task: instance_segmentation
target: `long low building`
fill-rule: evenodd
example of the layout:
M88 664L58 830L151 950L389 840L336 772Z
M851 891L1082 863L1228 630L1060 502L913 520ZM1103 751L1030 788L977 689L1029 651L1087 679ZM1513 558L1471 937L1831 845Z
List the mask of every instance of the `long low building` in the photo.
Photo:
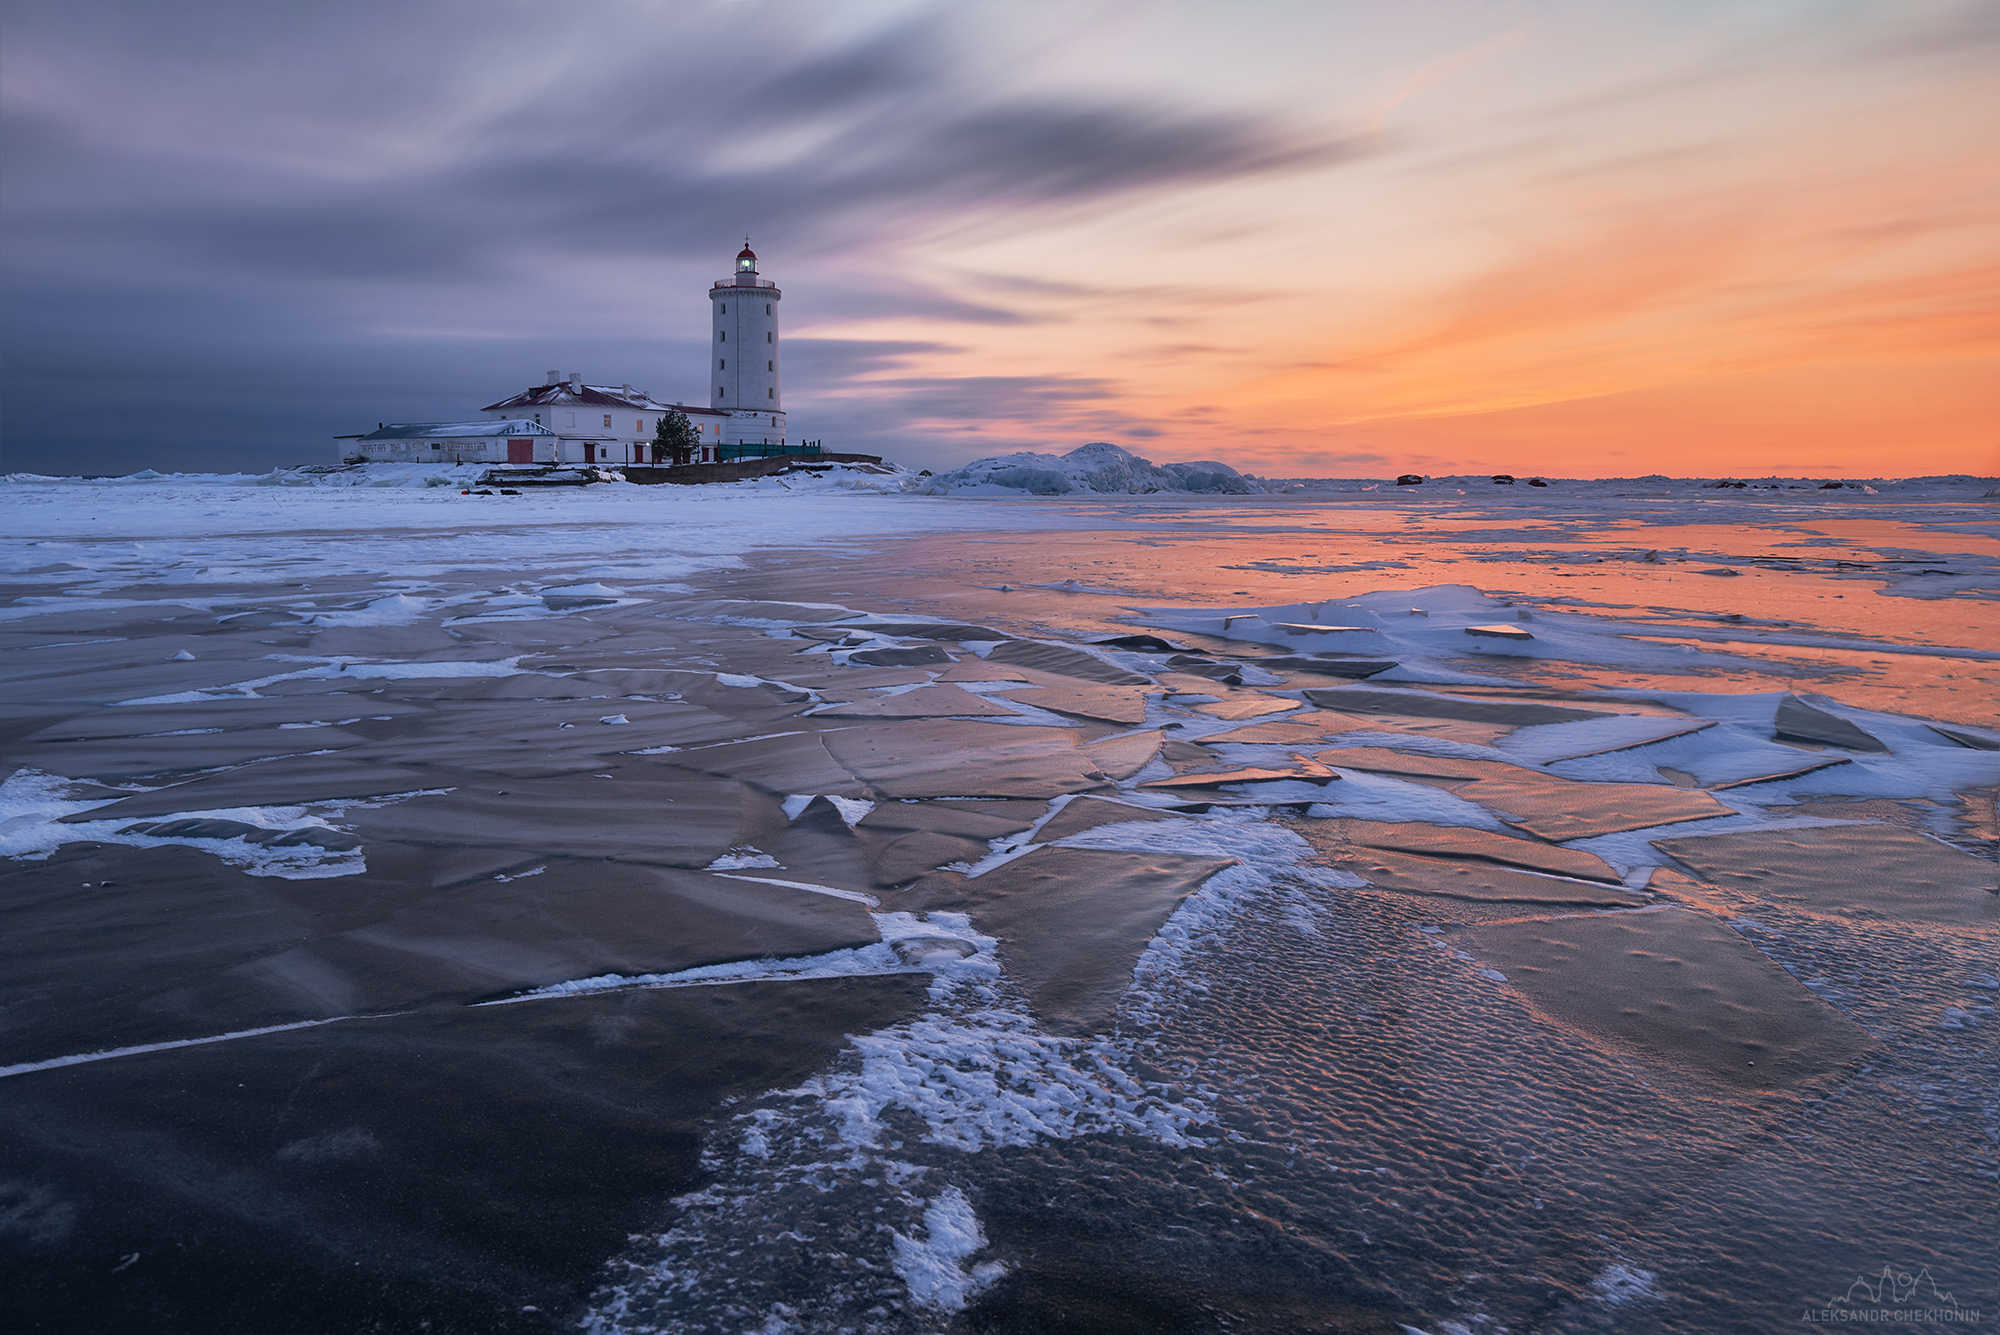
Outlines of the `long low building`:
M654 458L652 444L660 418L676 410L687 416L697 438L696 463L719 459L719 451L743 433L725 431L737 417L756 417L760 426L766 414L745 414L657 400L628 384L617 386L587 384L576 371L564 377L550 370L546 382L481 409L497 420L529 418L550 428L561 439L558 447L560 462L609 464L665 462Z
M559 446L557 433L529 419L496 421L380 424L375 432L335 438L342 444L342 462L525 463L558 462Z

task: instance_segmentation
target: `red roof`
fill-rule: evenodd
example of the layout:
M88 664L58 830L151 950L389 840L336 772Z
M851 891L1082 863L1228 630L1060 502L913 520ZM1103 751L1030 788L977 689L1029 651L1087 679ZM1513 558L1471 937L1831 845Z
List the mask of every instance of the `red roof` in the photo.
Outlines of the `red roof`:
M656 412L675 407L685 413L727 416L726 412L687 405L661 403L635 391L629 399L619 388L587 385L574 388L566 380L553 385L540 385L486 407L481 411L498 411L529 407L559 406L621 409L627 411Z
M747 258L753 259L757 258L753 250L747 245L741 250L736 258L740 259Z

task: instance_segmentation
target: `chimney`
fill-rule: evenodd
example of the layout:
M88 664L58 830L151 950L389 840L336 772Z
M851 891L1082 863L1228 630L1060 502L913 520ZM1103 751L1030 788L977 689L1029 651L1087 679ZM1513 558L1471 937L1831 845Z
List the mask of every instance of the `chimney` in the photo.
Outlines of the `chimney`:
M569 387L573 391L580 391L582 387L580 372L575 371L571 371L568 376Z
M549 370L546 374L545 386L553 386L561 383L561 377L558 371L554 370Z
M622 386L622 395L628 400L634 397L634 391L632 386L628 382Z

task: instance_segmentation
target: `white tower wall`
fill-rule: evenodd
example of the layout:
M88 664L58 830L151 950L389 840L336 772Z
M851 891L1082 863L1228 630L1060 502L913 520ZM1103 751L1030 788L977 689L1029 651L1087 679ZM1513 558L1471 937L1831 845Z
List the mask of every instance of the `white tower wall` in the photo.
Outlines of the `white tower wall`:
M755 255L747 246L737 259L737 272L711 287L712 324L710 362L711 407L731 414L722 436L724 443L785 443L785 420L781 394L778 307L783 295L773 283L757 276Z

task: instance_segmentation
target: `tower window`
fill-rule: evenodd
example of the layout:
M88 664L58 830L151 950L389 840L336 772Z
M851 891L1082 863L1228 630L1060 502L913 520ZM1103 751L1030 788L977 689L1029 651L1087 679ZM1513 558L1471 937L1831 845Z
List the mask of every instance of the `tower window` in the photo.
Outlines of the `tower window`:
M718 398L723 396L725 392L723 388L719 386L717 392Z
M718 368L726 370L726 359L719 359Z
M775 388L767 390L767 397L774 399L775 397ZM775 424L775 418L774 420L774 426Z
M766 314L768 315L772 314L772 308L771 304L767 303L766 306Z
M775 361L767 361L767 371L775 372Z
M722 331L718 331L718 337L720 342L726 342L726 330Z
M767 343L774 343L774 337L773 333L767 331Z
M726 314L727 310L727 306L725 302L720 305L720 313Z

